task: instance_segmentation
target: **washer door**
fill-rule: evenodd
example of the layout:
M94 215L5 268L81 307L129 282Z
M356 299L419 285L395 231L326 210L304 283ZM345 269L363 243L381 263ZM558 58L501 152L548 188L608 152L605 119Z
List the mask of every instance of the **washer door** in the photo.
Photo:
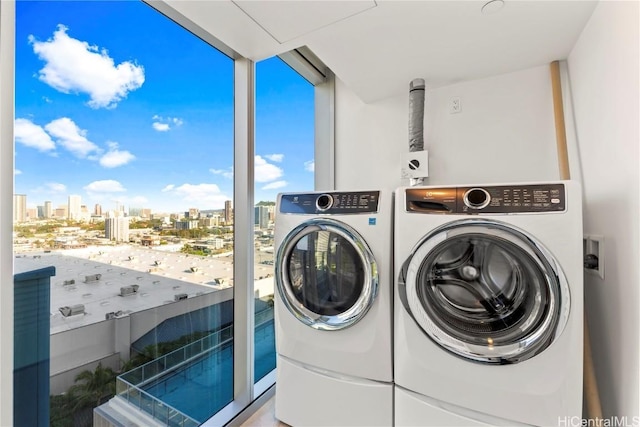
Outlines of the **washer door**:
M549 252L531 236L509 225L495 221L471 219L451 222L435 230L423 239L403 266L399 286L400 296L406 308L423 331L439 345L458 356L478 362L503 364L520 362L534 356L547 348L562 331L568 319L570 300L568 284L558 264Z
M320 218L307 221L294 229L283 240L277 252L275 277L280 298L289 311L303 323L319 330L338 330L353 325L365 315L373 303L378 291L378 275L377 266L372 253L366 243L357 232L345 224L331 219Z

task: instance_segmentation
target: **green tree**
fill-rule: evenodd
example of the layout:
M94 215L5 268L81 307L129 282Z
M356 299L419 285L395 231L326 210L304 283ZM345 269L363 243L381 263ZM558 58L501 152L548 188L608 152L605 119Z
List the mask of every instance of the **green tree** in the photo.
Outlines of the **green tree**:
M99 363L94 371L86 370L78 374L75 379L76 384L70 387L69 392L76 401L74 408L76 410L85 407L96 407L103 403L115 394L115 384L116 374L110 367L104 367Z
M67 393L59 395L54 395L50 396L50 427L73 427L73 410L74 402L71 396Z

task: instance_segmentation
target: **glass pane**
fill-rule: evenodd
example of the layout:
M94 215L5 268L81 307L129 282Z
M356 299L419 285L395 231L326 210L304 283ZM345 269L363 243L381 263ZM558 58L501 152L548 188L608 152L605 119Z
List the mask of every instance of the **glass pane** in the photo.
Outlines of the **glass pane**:
M16 375L37 373L37 378L23 383L26 395L17 394L18 415L33 413L34 400L50 409L51 425L91 425L93 406L108 419L110 407L104 404L115 396L169 425L196 426L233 400L233 77L234 61L142 2L112 2L20 1L16 3L16 60L14 241L16 292L16 315L27 329L22 341L31 346L16 350L16 360L20 360L21 351L39 356L16 368ZM30 317L36 309L44 311L42 324ZM16 425L35 425L29 421L16 420ZM36 382L44 392L36 397Z
M490 337L493 345L511 344L524 339L539 327L549 313L551 297L544 273L530 255L517 245L502 238L484 234L466 233L446 240L436 246L425 259L420 270L418 294L426 311L436 324L452 336L468 343L485 344Z
M306 308L320 315L331 316L341 314L353 306L362 293L365 281L363 264L358 252L351 242L340 235L325 231L320 231L305 235L298 242L289 256L287 264L289 268L288 275L296 299Z
M274 57L256 64L255 165L255 268L255 348L254 375L256 383L274 369L276 362L274 325L273 321L274 273L273 229L275 218L275 203L278 192L311 191L314 185L314 87L278 58Z

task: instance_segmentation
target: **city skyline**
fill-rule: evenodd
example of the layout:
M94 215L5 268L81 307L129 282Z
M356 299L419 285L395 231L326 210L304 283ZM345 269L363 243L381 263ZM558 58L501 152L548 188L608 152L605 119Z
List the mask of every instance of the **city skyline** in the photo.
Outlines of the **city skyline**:
M199 216L204 213L208 214L214 211L227 223L231 222L233 217L233 205L232 200L226 200L223 208L213 209L201 209L195 206L183 209L177 209L169 211L158 211L142 206L127 206L116 203L115 207L106 207L97 202L92 206L82 201L82 197L77 195L69 195L67 203L62 203L54 206L51 201L45 200L40 203L29 202L29 197L25 194L14 194L14 223L26 222L36 219L56 219L85 220L92 216L106 216L115 212L123 212L129 216L146 216L139 214L144 211L152 215L165 214L169 215L186 214L190 216L195 212ZM254 207L259 208L264 207L263 203L275 203L275 201L260 200L255 202ZM64 210L66 214L61 218L55 213L60 210ZM77 207L73 213L72 204ZM256 209L256 222L259 217ZM89 214L86 218L81 213ZM80 208L85 208L84 212Z
M233 61L141 2L76 2L71 9L68 2L18 2L16 6L16 49L15 194L28 194L27 203L30 210L51 200L53 206L68 205L68 195L79 195L88 209L98 203L107 211L118 204L161 212L178 212L194 207L204 210L223 209L225 200L233 200ZM274 200L279 191L313 190L313 87L277 58L256 63L256 98L255 201ZM99 20L87 20L86 16L100 16Z

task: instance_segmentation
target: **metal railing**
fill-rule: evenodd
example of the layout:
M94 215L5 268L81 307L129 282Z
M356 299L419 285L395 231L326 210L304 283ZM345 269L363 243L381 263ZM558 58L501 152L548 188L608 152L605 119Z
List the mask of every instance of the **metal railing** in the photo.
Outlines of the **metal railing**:
M141 386L155 379L159 376L171 371L208 351L212 350L229 341L233 338L233 327L229 326L220 330L171 352L138 367L119 376L118 378L136 386Z
M194 427L200 425L198 421L165 403L159 399L144 391L141 387L187 364L192 360L231 341L233 337L233 327L229 326L160 357L123 374L119 375L116 379L116 394L132 405L147 413L156 419L172 427Z
M134 406L150 415L155 419L171 427L198 427L201 423L158 399L136 386L133 385L118 377L116 383L116 390L117 396L126 400L129 404Z

